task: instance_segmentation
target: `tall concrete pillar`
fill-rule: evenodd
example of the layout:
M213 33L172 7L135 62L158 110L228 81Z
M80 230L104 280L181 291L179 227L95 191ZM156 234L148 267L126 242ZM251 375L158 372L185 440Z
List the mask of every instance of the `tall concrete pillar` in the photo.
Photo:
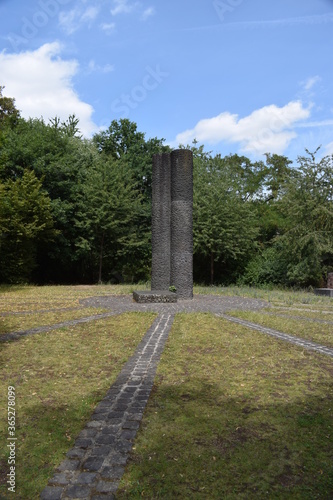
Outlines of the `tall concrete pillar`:
M168 290L170 285L170 260L171 238L171 167L170 154L164 153L162 154L157 154L153 156L152 186L152 269L151 290Z
M193 219L192 215L193 211L193 156L191 150L180 149L174 150L171 154L171 270L170 285L176 286L178 298L186 299L193 298Z

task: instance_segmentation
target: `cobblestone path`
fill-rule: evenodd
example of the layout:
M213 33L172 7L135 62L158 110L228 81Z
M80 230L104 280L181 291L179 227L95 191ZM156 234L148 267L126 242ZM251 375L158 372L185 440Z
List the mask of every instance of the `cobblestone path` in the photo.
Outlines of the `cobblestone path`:
M208 295L195 296L193 300L185 300L170 304L136 304L130 296L93 297L79 301L82 307L106 308L108 312L56 324L1 335L1 341L16 340L23 336L55 330L59 328L96 320L127 312L157 312L158 316L141 341L135 353L124 366L116 381L111 387L105 397L96 408L91 419L76 440L74 445L41 494L41 500L55 500L84 499L88 500L113 499L123 473L152 388L157 366L176 313L209 312L228 320L310 350L333 357L333 348L329 348L316 343L230 316L226 313L233 310L260 310L270 305L262 300Z

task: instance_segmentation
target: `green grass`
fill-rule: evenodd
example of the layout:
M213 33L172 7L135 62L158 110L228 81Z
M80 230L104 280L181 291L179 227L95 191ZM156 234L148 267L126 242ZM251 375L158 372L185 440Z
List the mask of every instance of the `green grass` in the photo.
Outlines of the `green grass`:
M259 498L300 499L331 498L333 494L332 439L333 386L332 382L333 366L331 359L249 330L208 314L177 315L159 366L155 385L130 462L116 498L160 498L255 499Z
M333 497L332 455L333 369L332 359L272 338L208 314L177 315L159 367L155 384L129 466L117 498L212 498L243 499L272 498L327 499ZM8 385L15 385L17 395L17 498L32 500L37 498L90 416L98 401L102 399L153 320L154 314L127 313L122 315L22 338L15 342L0 343L0 428L1 438L0 461L0 498L6 498L7 450L6 402ZM62 286L35 287L31 286L0 286L0 313L30 312L26 315L3 315L0 331L5 332L50 324L99 313L101 310L83 307L79 299L93 296L130 294L133 290L150 288L150 284L140 285ZM286 332L331 345L331 325L279 317L278 313L331 321L333 313L333 300L310 293L240 287L195 287L194 293L211 293L223 296L233 295L267 300L274 315L236 311L235 315Z
M73 311L69 311L35 312L30 315L20 315L0 317L0 335L11 332L25 330L40 326L51 325L67 321L81 318L100 314L108 311L104 309L92 308L84 308Z
M16 490L20 499L38 499L41 491L67 452L72 446L75 438L89 419L96 404L103 398L124 364L133 352L154 318L153 314L145 313L141 314L129 313L118 316L52 332L23 338L19 341L0 344L1 412L0 424L1 444L1 452L0 456L1 470L0 498L6 498L7 487L6 483L8 470L6 442L7 436L7 413L6 409L7 387L11 385L16 387L17 439L17 477Z
M280 317L275 309L273 315L266 315L261 312L239 311L231 311L228 315L243 319L266 327L281 331L281 332L313 341L328 347L333 347L333 324L328 324L311 321L311 319L324 319L327 321L331 320L325 316L325 319L321 313L312 313L312 317L304 320L300 319L295 319L284 316ZM302 312L299 312L298 316L302 317ZM289 314L284 312L283 314Z

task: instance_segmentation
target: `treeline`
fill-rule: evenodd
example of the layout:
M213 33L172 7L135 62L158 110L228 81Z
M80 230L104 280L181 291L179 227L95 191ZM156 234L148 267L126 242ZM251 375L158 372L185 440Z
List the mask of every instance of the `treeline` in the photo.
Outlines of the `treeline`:
M65 123L54 117L47 125L43 119L22 119L13 99L4 97L0 86L0 283L34 282L39 284L56 283L136 282L150 279L151 255L151 179L153 154L170 150L160 138L146 139L145 134L138 131L136 124L126 119L112 122L107 130L96 134L90 141L80 136L78 119L71 115ZM285 156L267 154L265 161L252 162L245 156L231 155L224 157L210 154L195 143L190 146L194 155L194 277L196 282L214 283L277 284L296 286L322 285L328 271L333 271L333 167L332 156L317 160L316 153L300 157L295 168Z

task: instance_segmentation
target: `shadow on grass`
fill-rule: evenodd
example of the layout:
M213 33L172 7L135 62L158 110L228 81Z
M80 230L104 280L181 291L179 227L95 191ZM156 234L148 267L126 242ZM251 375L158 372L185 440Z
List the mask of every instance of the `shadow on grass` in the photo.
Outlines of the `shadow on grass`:
M18 412L16 435L16 490L17 498L30 500L37 499L58 466L65 458L66 453L71 449L77 436L90 419L96 405L104 396L100 391L94 391L83 399L78 398L74 396L72 401L67 404L58 405L50 398L32 406L22 412ZM8 472L7 455L1 458L0 498L6 498L7 488L7 476Z
M177 386L158 385L154 390L148 409L117 498L236 498L295 498L310 499L319 498L328 499L333 497L332 438L332 386L325 386L326 396L308 396L302 401L287 403L277 395L272 395L272 403L262 404L259 399L248 394L235 398L222 393L218 386L205 384L199 379L192 379L190 383Z

